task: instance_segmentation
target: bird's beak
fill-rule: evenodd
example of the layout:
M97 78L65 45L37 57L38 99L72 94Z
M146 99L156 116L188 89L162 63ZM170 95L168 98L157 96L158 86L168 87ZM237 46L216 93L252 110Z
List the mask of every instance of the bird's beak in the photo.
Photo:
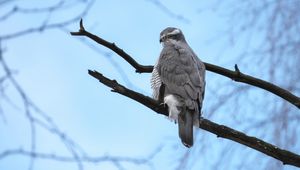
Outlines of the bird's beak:
M163 34L160 38L159 42L162 43L165 37Z

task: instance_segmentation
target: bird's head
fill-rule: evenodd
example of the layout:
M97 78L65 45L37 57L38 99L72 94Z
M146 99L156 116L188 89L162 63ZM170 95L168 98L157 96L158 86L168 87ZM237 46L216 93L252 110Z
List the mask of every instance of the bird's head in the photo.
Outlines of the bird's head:
M171 27L167 27L167 28L163 30L160 34L160 43L175 42L182 41L180 42L185 42L185 39L183 34L181 30L177 28Z

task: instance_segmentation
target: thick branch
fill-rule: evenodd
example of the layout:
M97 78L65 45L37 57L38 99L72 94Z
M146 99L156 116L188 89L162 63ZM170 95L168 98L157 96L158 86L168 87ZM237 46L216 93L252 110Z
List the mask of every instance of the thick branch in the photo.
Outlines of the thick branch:
M295 166L300 167L300 156L296 154L286 150L281 149L260 139L254 137L248 136L243 133L222 125L217 124L206 119L202 119L199 126L200 128L215 134L219 137L225 138L239 143L254 149L281 161L284 164L294 165ZM113 89L111 91L121 94L130 98L140 103L158 113L164 115L168 116L167 109L162 105L161 105L156 101L151 98L144 95L128 89L114 80L109 79L104 76L98 72L89 70L89 74L98 80L103 84Z
M294 105L298 108L300 109L300 98L294 95L288 91L273 84L263 80L244 74L240 72L236 64L235 67L235 71L230 70L222 67L207 63L205 63L206 69L207 70L227 77L230 78L235 81L240 82L241 82L261 88L266 90L280 97ZM136 72L141 73L147 73L152 72L153 68L153 66L149 65L143 66L145 65L141 65L135 61L132 57L120 48L114 43L109 42L97 36L86 31L84 28L81 19L80 24L80 30L77 32L71 32L71 35L76 36L86 36L90 38L99 44L104 46L110 49L116 53L125 60L136 69Z

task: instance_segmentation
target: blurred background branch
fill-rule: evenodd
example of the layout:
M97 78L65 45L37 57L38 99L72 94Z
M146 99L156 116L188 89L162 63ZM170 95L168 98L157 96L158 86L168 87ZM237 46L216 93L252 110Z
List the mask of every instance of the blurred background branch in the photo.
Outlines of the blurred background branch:
M30 158L30 162L28 168L30 170L34 169L36 160L49 160L61 162L68 162L75 163L78 169L84 169L84 163L95 163L110 162L118 169L124 169L122 163L127 163L139 165L143 164L148 166L152 169L151 159L161 150L161 146L148 156L144 158L132 158L124 156L112 156L108 155L100 156L90 156L67 134L57 125L48 113L43 111L39 107L29 96L20 83L16 80L15 75L18 73L11 68L5 60L5 51L4 42L34 33L43 32L50 29L66 30L68 25L78 21L81 17L85 17L94 3L94 0L84 1L80 0L70 1L60 0L53 4L42 6L44 7L22 7L23 4L16 1L0 1L0 8L5 8L6 6L8 10L3 10L0 16L0 22L4 23L19 15L41 15L46 16L36 26L22 27L17 30L0 34L0 67L3 71L3 74L0 79L1 99L0 112L3 122L7 123L6 118L7 111L3 107L3 101L19 110L19 103L9 95L9 90L7 90L6 86L12 86L15 92L21 99L24 109L24 114L30 126L30 145L29 150L21 148L22 149L10 149L4 148L0 154L0 161L11 157L22 156ZM45 133L51 134L57 137L69 152L71 156L62 156L51 153L43 153L38 151L38 147L37 132L41 129L45 130ZM65 10L69 10L78 6L82 9L69 18L65 17L63 20L52 21L52 16ZM122 73L121 69L117 64L113 65ZM110 54L101 53L106 57ZM29 47L31 44L24 44ZM113 63L113 59L109 61ZM125 75L122 76L126 79ZM129 80L126 81L130 84Z
M218 0L195 2L147 0L130 2L113 0L109 1L78 0L32 1L0 0L1 54L0 67L0 155L0 169L148 169L260 169L291 170L293 166L283 166L281 162L235 143L198 130L196 138L197 146L189 150L183 149L177 139L177 130L175 125L153 114L151 110L127 100L117 95L112 95L104 88L99 88L86 74L87 68L96 68L109 77L114 77L131 89L149 96L150 92L149 74L132 74L133 68L126 62L117 62L117 55L82 38L75 41L68 33L76 28L80 18L85 19L88 30L104 38L113 40L135 58L138 63L151 63L146 69L150 70L160 51L158 36L161 30L168 26L178 27L183 30L189 43L202 60L230 69L236 62L242 72L276 85L300 97L300 76L298 67L300 63L300 39L298 35L300 28L299 0L254 0L239 1L235 0L223 1ZM204 103L203 116L209 120L246 133L273 144L285 150L295 151L299 155L300 145L299 139L300 129L298 125L300 120L299 109L269 92L240 83L233 83L230 79L207 72L207 89ZM69 162L59 162L56 158L69 160ZM149 158L149 153L157 152L153 158ZM163 150L157 151L157 146L163 146ZM90 161L90 158L99 158L98 161ZM105 156L112 158L105 162Z

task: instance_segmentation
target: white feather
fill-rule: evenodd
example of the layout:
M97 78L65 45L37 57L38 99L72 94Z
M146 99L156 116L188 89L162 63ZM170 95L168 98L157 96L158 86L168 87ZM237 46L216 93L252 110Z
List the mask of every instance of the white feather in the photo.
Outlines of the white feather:
M166 35L175 35L180 33L181 31L178 29L176 29L171 32Z
M173 95L169 94L171 95L166 95L164 98L164 104L167 104L169 109L169 118L173 121L177 122L179 113L180 113L180 110L178 110L178 107L181 107L181 105L177 98Z

